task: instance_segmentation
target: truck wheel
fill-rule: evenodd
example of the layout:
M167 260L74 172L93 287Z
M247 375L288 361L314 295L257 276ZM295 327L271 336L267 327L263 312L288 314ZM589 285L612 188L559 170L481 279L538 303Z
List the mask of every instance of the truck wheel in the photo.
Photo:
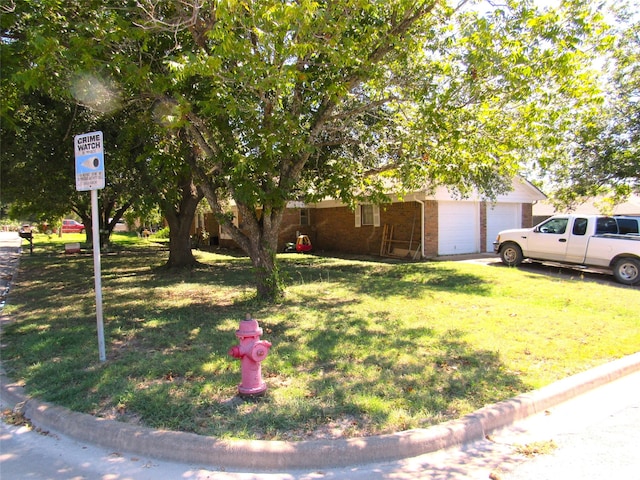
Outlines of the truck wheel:
M640 260L633 258L622 258L615 263L613 269L613 273L616 280L620 283L627 285L634 285L640 283Z
M516 243L508 242L501 248L500 252L501 262L509 266L517 266L521 264L523 260L523 254L521 249Z

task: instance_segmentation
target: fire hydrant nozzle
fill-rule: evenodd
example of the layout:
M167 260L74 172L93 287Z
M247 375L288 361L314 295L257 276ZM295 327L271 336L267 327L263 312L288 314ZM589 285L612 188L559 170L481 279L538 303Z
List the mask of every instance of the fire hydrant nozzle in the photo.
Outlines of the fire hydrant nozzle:
M270 342L259 339L263 332L255 319L252 319L250 314L247 314L247 318L240 322L240 328L236 331L236 335L240 342L240 345L233 346L228 353L235 358L241 359L241 370L242 380L237 389L241 395L259 395L265 392L267 388L266 383L262 380L261 369L261 363L267 356L271 346Z

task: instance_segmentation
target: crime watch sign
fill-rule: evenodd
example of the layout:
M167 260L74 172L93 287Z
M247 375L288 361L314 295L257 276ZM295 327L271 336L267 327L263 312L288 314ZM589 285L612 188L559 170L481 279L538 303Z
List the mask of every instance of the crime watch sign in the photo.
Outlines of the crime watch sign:
M76 190L81 191L85 191L103 189L105 185L104 155L103 144L103 135L101 131L97 131L80 135L74 136L75 163L76 179Z

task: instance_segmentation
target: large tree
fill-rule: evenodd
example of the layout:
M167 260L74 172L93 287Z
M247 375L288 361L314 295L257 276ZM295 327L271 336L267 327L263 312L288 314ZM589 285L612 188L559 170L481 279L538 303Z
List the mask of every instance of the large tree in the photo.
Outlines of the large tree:
M583 2L563 2L564 10L537 12L528 0L480 11L464 1L454 6L442 1L377 1L348 0L336 2L171 2L161 9L156 2L140 2L147 16L140 24L155 35L165 35L175 39L161 73L172 80L160 106L177 127L186 128L200 153L191 166L223 227L251 258L256 271L258 294L264 298L276 298L282 292L275 257L278 230L287 201L300 198L315 199L329 194L350 203L384 196L392 177L403 187L447 185L465 194L475 188L491 197L505 188L505 180L517 172L525 149L540 146L549 132L556 136L571 122L563 114L590 101L594 79L582 74L587 52L580 49L581 42L597 34L598 16ZM224 206L228 196L233 198L240 216L240 227L236 227Z
M462 0L456 4L444 0L236 1L205 0L133 1L88 3L78 17L73 0L64 5L45 1L37 16L47 16L58 28L38 26L32 45L37 52L35 73L57 71L59 79L44 77L42 87L61 82L73 91L76 80L90 74L103 79L102 85L118 85L123 102L146 102L168 137L185 130L194 154L184 157L223 227L249 255L255 267L258 296L272 300L283 293L275 258L278 231L288 200L313 200L330 194L352 204L366 200L381 201L391 184L403 189L441 185L450 186L465 194L476 188L490 198L505 188L526 153L544 146L550 131L556 139L570 123L565 114L591 101L594 80L582 73L589 52L580 45L597 34L598 16L585 0L566 0L561 10L538 12L529 0L514 0L499 6ZM230 197L241 218L234 220L228 208Z
M194 155L194 151L191 145L184 138L184 132L177 130L174 135L162 135L155 126L155 122L150 122L146 130L153 139L148 146L148 150L143 159L145 167L141 169L141 181L146 185L147 191L145 197L149 205L158 205L162 212L169 226L169 256L166 268L180 268L193 266L198 263L192 252L191 231L197 209L203 197L203 193L201 189L194 181L193 175L188 166L187 158Z
M96 130L103 130L105 147L106 185L99 193L99 226L101 242L106 244L116 224L130 207L148 209L160 203L171 227L169 266L188 266L195 262L190 246L190 228L196 206L203 195L192 188L191 175L185 163L165 153L173 135L160 136L148 100L137 98L138 92L124 92L115 87L105 63L120 55L129 58L138 48L132 36L123 41L117 33L103 43L95 39L107 35L121 23L126 23L126 12L135 10L125 8L117 15L110 15L99 1L93 9L88 2L43 2L12 3L4 7L0 21L3 39L0 43L3 71L1 83L3 101L0 106L1 127L0 202L11 204L13 214L25 218L50 221L73 211L86 225L87 242L91 242L93 226L89 193L76 191L72 141L75 134ZM88 9L81 19L75 16L80 7ZM184 148L175 155L185 154L193 149ZM162 158L160 166L153 158Z
M115 224L135 201L142 187L135 172L136 149L141 148L125 139L121 127L129 112L121 110L115 115L98 117L87 109L72 102L52 98L37 91L20 95L21 103L15 109L10 122L3 122L1 129L2 147L0 168L2 183L2 201L11 204L12 216L20 218L29 218L40 221L52 221L72 212L80 218L86 226L86 240L91 244L93 227L89 192L76 192L73 141L73 134L102 129L107 147L105 158L109 168L105 188L99 191L99 211L101 239L102 244L107 242Z
M62 35L61 29L68 28L68 24L61 25L54 22L54 4L30 2L11 2L2 5L0 52L2 60L0 123L1 134L0 171L2 202L11 204L13 215L38 220L54 220L73 211L86 225L86 240L91 243L93 228L100 228L102 241L107 241L114 225L139 194L134 187L136 175L131 172L137 146L125 140L122 126L129 123L131 109L122 107L117 100L117 95L111 95L104 91L92 92L92 76L76 76L75 89L70 89L65 69L69 67L55 54L57 42ZM75 191L73 135L101 129L108 148L105 153L109 171L105 188L100 191L100 226L93 226L89 193ZM92 102L83 102L89 91ZM82 53L80 48L74 54Z

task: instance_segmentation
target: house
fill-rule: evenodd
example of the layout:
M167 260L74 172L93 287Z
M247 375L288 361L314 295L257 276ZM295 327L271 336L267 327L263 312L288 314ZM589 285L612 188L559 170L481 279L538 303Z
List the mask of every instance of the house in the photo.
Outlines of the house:
M546 200L536 203L533 208L533 216L534 226L555 214L570 213L582 214L586 215L591 214L614 215L640 215L640 195L635 194L629 196L626 201L614 205L610 200L605 197L590 198L586 200L572 209L557 209L550 201Z
M284 216L279 237L278 250L282 251L286 243L294 241L298 234L305 234L310 237L315 251L321 251L386 256L412 259L431 258L436 256L488 252L493 250L492 243L500 230L532 226L532 208L534 203L547 198L543 193L526 180L514 178L511 191L497 197L494 203L484 200L478 195L458 200L445 188L437 188L435 192L421 191L406 195L402 198L393 197L390 203L379 205L367 204L359 205L353 210L338 200L328 199L311 205L292 201ZM222 234L212 215L206 215L198 219L200 228L204 227L211 234L212 244L230 247L234 244Z

